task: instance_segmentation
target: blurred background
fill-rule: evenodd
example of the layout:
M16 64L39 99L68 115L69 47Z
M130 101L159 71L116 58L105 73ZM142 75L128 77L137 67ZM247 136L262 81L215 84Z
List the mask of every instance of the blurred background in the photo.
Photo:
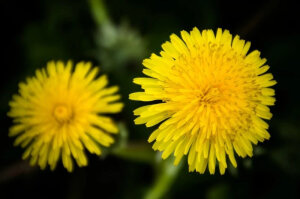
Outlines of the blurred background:
M257 0L236 2L216 0L204 1L154 0L150 1L130 0L76 0L32 0L30 1L1 1L1 30L2 50L0 88L0 198L64 198L68 199L93 198L142 198L153 190L160 189L159 180L162 170L168 168L168 161L162 162L157 154L151 150L151 144L147 143L147 138L153 129L134 125L132 110L142 104L129 102L128 94L140 88L132 83L133 77L141 76L143 58L149 57L152 52L159 53L161 44L168 39L171 33L179 34L181 30L189 31L195 26L201 29L215 29L219 27L229 29L232 34L238 34L244 39L252 42L251 50L258 49L267 60L273 74L278 83L275 87L276 91L276 105L271 109L274 116L269 123L271 139L255 147L253 159L238 159L238 169L229 168L224 176L194 173L189 173L186 160L176 176L168 178L173 182L166 186L161 198L205 198L209 199L242 198L300 198L300 135L299 54L300 38L299 29L299 7L296 2L280 0L261 1ZM75 167L74 173L68 173L60 163L55 171L46 170L42 171L37 168L28 166L28 162L20 160L23 150L19 147L13 147L13 139L7 136L12 121L6 115L9 109L8 102L13 94L18 91L18 82L23 81L28 76L34 75L35 69L44 67L49 60L61 60L66 61L70 59L74 61L91 61L109 75L110 85L119 85L126 106L122 113L112 117L119 122L121 133L116 138L117 144L101 158L89 154L89 165L84 168ZM127 151L123 154L122 148Z

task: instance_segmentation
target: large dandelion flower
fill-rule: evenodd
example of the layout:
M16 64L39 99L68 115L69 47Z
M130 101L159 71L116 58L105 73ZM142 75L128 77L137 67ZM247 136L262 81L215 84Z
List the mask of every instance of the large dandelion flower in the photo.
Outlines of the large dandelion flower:
M32 165L38 164L43 169L49 164L52 170L56 167L58 161L61 157L64 166L70 173L73 169L72 156L80 167L87 165L87 158L84 151L85 147L90 153L101 154L101 150L100 145L107 147L111 145L114 141L110 133L117 133L118 129L114 122L108 117L101 115L107 113L117 113L122 109L123 104L117 101L121 97L115 93L119 90L116 86L105 88L108 82L107 77L103 75L96 79L99 69L96 67L92 69L92 64L81 62L75 65L74 73L72 70L72 63L68 62L65 66L63 62L49 62L46 69L36 70L36 77L28 78L26 83L19 83L19 94L14 96L10 103L11 109L8 115L14 119L14 126L10 128L9 136L17 136L14 145L20 145L27 150L23 153L23 158L29 158Z
M252 144L256 144L269 138L268 125L264 120L273 117L268 106L275 104L274 90L268 87L275 85L276 81L270 73L264 74L270 67L265 65L266 59L260 58L260 52L256 50L247 54L251 44L240 39L238 35L234 37L226 30L218 29L216 34L211 30L204 30L200 32L196 27L189 33L181 31L181 39L172 33L170 40L162 45L163 51L160 52L160 56L153 54L149 59L145 59L143 64L146 68L142 72L149 77L133 79L134 83L141 85L143 92L132 93L129 99L141 101L155 101L159 103L141 107L135 110L134 114L140 116L135 120L136 124L145 124L150 127L160 123L159 127L149 137L149 142L155 141L152 149L162 151L163 160L174 152L176 165L184 155L188 155L189 170L204 173L207 167L211 174L215 173L216 164L218 164L220 173L224 174L227 164L227 156L234 167L237 165L234 153L241 157L252 156L253 152Z

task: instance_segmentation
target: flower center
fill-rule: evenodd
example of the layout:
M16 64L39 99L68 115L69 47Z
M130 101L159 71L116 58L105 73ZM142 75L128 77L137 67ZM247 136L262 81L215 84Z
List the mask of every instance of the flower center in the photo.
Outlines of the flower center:
M72 110L67 106L63 104L59 104L61 105L56 105L54 108L53 113L54 117L58 122L63 123L68 122L72 117Z
M217 102L220 98L221 93L219 89L220 88L214 87L210 87L212 88L209 88L202 94L201 99L200 101L208 103L212 103Z

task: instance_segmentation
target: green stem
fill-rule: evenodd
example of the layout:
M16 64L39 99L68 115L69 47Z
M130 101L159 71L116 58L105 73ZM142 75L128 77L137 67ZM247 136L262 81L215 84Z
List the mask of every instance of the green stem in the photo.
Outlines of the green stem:
M122 123L118 123L119 130L120 128L119 140L115 147L110 150L110 154L119 157L123 159L129 160L137 162L141 162L149 164L153 166L156 172L156 177L153 184L145 194L144 199L158 199L163 197L172 185L182 166L182 164L175 166L173 164L174 158L169 158L166 160L161 160L161 153L154 152L148 144L140 143L127 142L128 138L128 132L126 126Z
M133 161L141 162L151 164L153 164L155 158L155 154L154 152L148 145L135 143L129 143L125 145L127 146L121 147L119 147L111 151L111 154L119 157L123 159L127 159Z
M153 185L146 193L144 197L144 199L156 199L163 198L163 197L171 187L182 166L182 164L180 164L176 166L173 165L173 159L170 158L169 160L162 160L160 163L159 168L157 174L157 176Z
M104 2L102 1L104 0L88 0L91 11L92 14L94 19L98 26L103 26L101 25L106 24L110 23L110 18L107 12L107 10Z

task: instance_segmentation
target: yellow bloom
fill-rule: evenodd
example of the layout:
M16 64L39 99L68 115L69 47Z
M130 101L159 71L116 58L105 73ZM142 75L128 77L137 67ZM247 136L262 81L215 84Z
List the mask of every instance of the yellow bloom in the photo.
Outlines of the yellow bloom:
M152 133L148 141L155 141L152 149L163 151L162 158L167 158L172 152L176 158L174 164L178 164L183 155L188 155L189 170L204 173L207 166L211 174L215 174L215 165L219 165L220 174L224 174L227 164L227 156L233 166L237 167L234 152L240 157L252 156L253 152L252 145L269 138L268 125L263 119L270 119L272 115L268 106L275 104L274 90L268 87L276 84L271 73L264 74L270 67L265 65L266 59L260 58L260 52L256 50L246 55L250 47L250 42L246 42L237 36L232 39L232 35L226 30L218 29L216 34L211 30L204 30L200 32L196 27L189 33L182 31L181 35L182 39L173 34L169 37L171 41L163 44L160 56L152 54L150 58L143 61L143 65L147 68L142 72L149 77L143 78L135 78L133 82L140 85L144 91L131 94L129 99L143 101L157 101L158 103L141 107L135 110L134 114L140 116L135 120L136 124L145 124L150 127L160 123L159 127Z
M84 152L85 147L90 153L101 154L100 145L108 147L115 141L108 133L117 133L118 129L115 123L108 117L99 114L120 112L124 104L116 101L121 97L115 93L119 90L116 86L106 88L108 81L105 74L96 79L99 69L96 67L92 69L92 64L81 62L75 65L74 73L72 70L72 63L68 62L66 65L62 62L49 62L46 69L36 70L36 76L27 79L26 83L19 83L19 94L13 96L12 100L9 104L11 109L8 115L14 119L14 126L10 128L9 136L17 136L14 145L20 145L27 150L23 153L23 159L31 157L30 161L31 165L37 164L43 169L49 164L52 170L56 167L57 162L61 156L64 167L70 172L73 170L72 156L76 161L79 167L87 165L87 158Z

